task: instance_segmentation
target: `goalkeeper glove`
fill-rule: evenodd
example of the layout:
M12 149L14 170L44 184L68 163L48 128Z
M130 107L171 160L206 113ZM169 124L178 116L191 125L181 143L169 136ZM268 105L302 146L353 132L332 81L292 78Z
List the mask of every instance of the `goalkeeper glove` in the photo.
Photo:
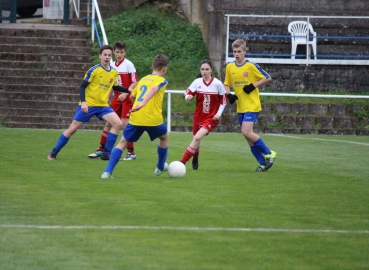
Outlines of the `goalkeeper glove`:
M256 87L252 84L248 84L250 85L246 85L243 87L243 91L247 94L250 94L255 88Z
M237 99L238 101L238 97L237 96L230 93L228 93L227 96L228 100L230 104L234 104Z

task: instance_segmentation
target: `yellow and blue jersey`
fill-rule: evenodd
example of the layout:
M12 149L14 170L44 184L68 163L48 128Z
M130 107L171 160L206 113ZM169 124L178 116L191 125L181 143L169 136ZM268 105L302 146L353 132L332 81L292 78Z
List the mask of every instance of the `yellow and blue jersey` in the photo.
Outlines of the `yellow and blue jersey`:
M232 86L233 89L238 98L236 101L237 113L254 112L261 112L261 104L259 94L259 89L257 88L249 94L246 94L243 90L244 85L253 84L262 79L267 79L271 76L266 72L257 64L246 60L244 64L239 66L235 62L229 63L226 67L226 71L224 85L228 86Z
M110 91L113 86L118 86L117 80L118 76L117 70L110 66L110 70L107 70L100 64L90 68L85 75L84 80L89 83L86 88L85 93L86 102L87 106L109 106L108 102L109 96Z
M157 75L147 75L139 81L134 89L131 94L135 99L135 103L133 104L133 108L137 105L141 103L144 99L147 93L152 87L157 86L158 90L145 106L139 110L135 112L130 115L129 123L136 126L157 126L163 124L162 107L165 92L168 82L165 78Z

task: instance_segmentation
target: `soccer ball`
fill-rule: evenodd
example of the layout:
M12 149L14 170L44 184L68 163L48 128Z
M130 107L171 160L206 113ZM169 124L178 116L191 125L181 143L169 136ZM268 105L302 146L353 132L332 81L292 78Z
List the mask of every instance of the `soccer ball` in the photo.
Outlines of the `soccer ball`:
M178 161L174 161L170 163L167 169L168 173L171 178L182 178L186 173L186 169L185 165L182 162Z

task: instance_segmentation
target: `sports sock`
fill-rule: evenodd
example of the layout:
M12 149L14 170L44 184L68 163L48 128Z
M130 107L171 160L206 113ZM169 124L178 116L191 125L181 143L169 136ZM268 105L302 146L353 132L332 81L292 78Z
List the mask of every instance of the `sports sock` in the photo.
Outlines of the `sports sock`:
M104 130L103 129L102 134L100 140L100 145L98 149L98 151L104 151L104 150L106 143L107 137L109 132L108 132Z
M266 166L264 165L266 164L265 159L263 154L255 145L250 147L252 153L256 159L258 163L262 166Z
M68 137L67 137L63 134L62 133L58 140L52 152L53 152L56 156L58 152L68 143L69 139Z
M194 158L198 158L199 156L199 149L200 148L196 149L196 151L193 157Z
M187 164L185 163L188 162L189 159L195 155L197 150L193 148L190 146L188 146L183 155L181 161L183 164Z
M111 155L108 163L104 170L104 172L108 172L112 174L113 171L115 167L122 155L123 151L118 148L115 148L111 151Z
M106 144L104 150L104 155L110 154L118 136L117 134L114 134L110 132L109 133L107 137Z
M133 142L129 142L129 143L127 147L127 152L133 154L134 154L134 143Z
M159 145L157 149L158 157L158 161L156 166L159 170L163 170L164 169L164 165L168 154L168 147L166 148L161 148Z
M271 151L270 150L266 145L260 137L258 140L254 142L254 146L258 148L264 155L271 154Z

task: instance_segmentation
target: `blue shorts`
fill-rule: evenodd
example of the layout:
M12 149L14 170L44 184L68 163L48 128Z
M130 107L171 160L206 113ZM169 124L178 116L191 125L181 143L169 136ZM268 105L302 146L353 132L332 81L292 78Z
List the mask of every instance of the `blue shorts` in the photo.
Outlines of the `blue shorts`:
M248 112L244 113L238 113L238 120L241 127L242 125L242 123L245 122L253 122L255 123L257 121L259 114L258 112Z
M145 130L147 132L149 136L151 141L167 133L167 127L164 123L158 126L135 126L128 123L128 124L124 130L123 135L126 140L130 142L137 142Z
M81 106L78 106L74 116L73 120L80 122L87 122L94 116L95 116L101 120L104 120L101 118L105 115L113 112L114 114L114 110L108 106L109 107L88 107L88 113L86 113L81 110Z

